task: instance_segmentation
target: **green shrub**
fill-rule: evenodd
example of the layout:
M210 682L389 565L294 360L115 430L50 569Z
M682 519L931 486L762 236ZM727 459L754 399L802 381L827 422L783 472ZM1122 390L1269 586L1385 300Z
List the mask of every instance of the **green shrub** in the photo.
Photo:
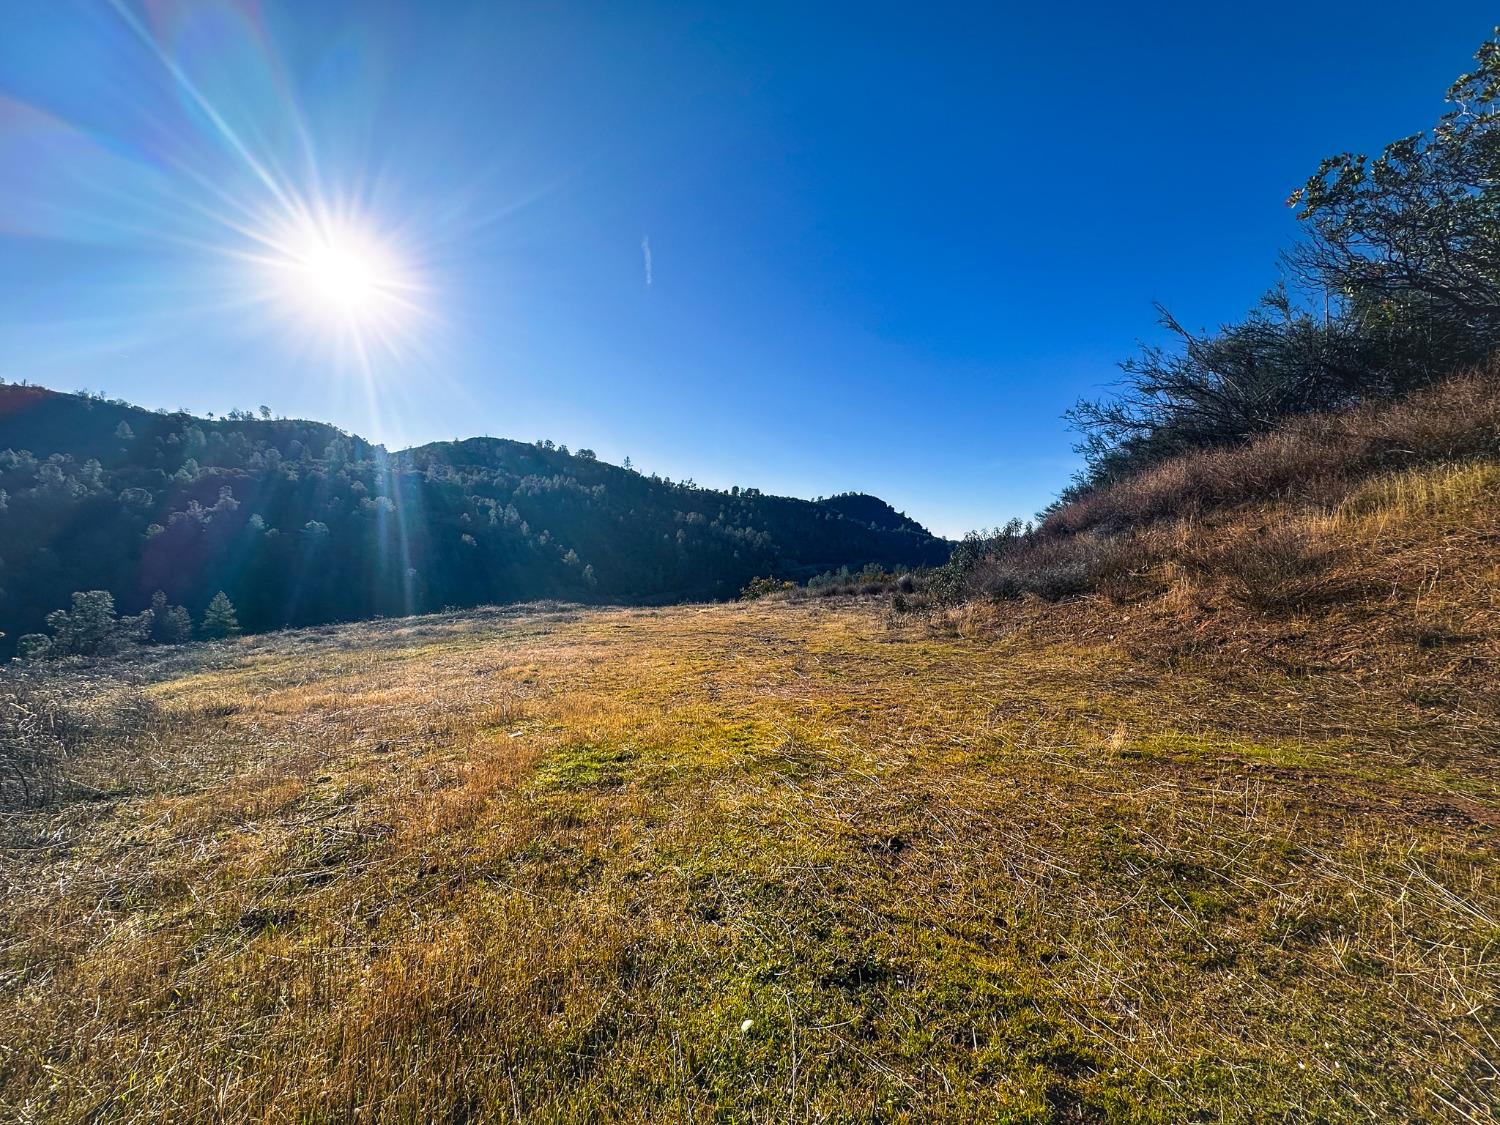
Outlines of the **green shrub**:
M796 590L796 583L789 581L778 580L773 577L756 577L741 590L740 599L748 601Z

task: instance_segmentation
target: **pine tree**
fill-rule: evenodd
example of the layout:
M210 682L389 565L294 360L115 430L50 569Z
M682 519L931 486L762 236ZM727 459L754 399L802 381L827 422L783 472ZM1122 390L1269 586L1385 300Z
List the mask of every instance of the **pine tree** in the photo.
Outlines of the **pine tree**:
M191 639L192 629L191 617L183 606L169 605L166 594L159 590L153 594L149 614L149 638L152 643L163 644L184 644Z
M200 630L203 636L208 639L222 639L238 635L241 631L236 615L235 608L222 589L213 597L205 611Z
M45 620L54 633L51 650L58 655L97 655L106 650L116 639L118 621L113 597L107 590L77 591L72 596L72 610L56 610L48 614Z

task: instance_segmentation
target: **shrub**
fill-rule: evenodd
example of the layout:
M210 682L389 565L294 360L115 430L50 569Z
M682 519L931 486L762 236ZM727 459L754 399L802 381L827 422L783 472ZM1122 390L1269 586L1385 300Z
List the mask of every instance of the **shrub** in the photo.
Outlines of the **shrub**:
M796 583L789 581L778 580L773 577L756 577L742 589L740 596L741 600L749 601L787 592L796 589Z
M26 675L9 676L0 686L0 808L24 808L41 806L53 799L60 787L62 764L78 731L58 689L38 684Z
M56 610L47 615L46 622L53 632L53 639L48 651L48 655L100 655L112 648L120 639L114 600L108 590L76 591L72 596L72 610Z
M168 606L155 626L154 639L160 644L182 644L188 642L192 635L192 620L186 608L181 606Z
M17 655L20 659L33 661L46 659L52 652L52 639L44 634L23 634L18 640Z
M1291 200L1313 235L1288 256L1295 271L1324 302L1322 308L1298 305L1281 285L1242 321L1205 334L1192 334L1162 308L1162 322L1178 339L1175 348L1148 347L1124 365L1123 390L1111 399L1079 402L1068 416L1080 434L1087 467L1068 500L1095 486L1118 482L1191 450L1238 444L1279 427L1288 418L1404 395L1491 357L1500 347L1500 34L1499 30L1477 53L1479 66L1447 91L1451 108L1432 130L1394 141L1376 158L1346 153L1327 159Z
M1032 533L1012 546L1010 550L975 567L969 583L970 590L992 600L1011 600L1030 594L1052 602L1087 592L1093 588L1093 564L1098 551L1092 541L1041 538Z
M1212 571L1222 574L1229 594L1248 607L1264 611L1287 610L1334 600L1354 593L1354 586L1336 570L1343 551L1322 541L1304 525L1282 524L1244 533L1215 551L1207 562Z
M153 594L150 608L146 613L147 635L153 644L180 644L192 639L192 622L188 611L182 606L169 605L166 594L159 590Z

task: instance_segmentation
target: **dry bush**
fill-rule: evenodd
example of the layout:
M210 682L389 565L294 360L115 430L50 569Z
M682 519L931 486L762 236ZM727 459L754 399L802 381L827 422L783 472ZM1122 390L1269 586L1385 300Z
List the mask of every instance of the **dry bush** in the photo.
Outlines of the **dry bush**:
M1305 521L1258 527L1235 533L1213 547L1195 562L1207 580L1221 582L1231 597L1249 607L1263 611L1291 610L1340 600L1359 592L1353 577L1340 569L1348 552Z
M782 596L796 590L796 583L769 577L764 578L756 577L740 591L740 599L747 601L776 596Z
M61 787L63 762L76 747L83 731L77 716L68 708L59 686L18 673L0 684L0 810L43 806L55 798Z
M877 565L871 565L858 572L851 572L847 567L814 576L793 594L794 599L801 597L833 598L838 597L869 597L898 592L910 594L916 591L915 581L910 574L899 574L882 570Z
M119 686L107 693L100 692L99 675L78 676L23 670L0 678L0 809L38 808L82 793L99 792L99 786L116 788L141 771L140 751L156 745L167 725L160 706L137 688Z
M1093 589L1093 565L1100 551L1099 543L1091 537L1066 538L1019 538L1001 553L981 561L970 571L966 583L969 596L1001 601L1033 595L1048 601L1055 601Z
M1050 515L1043 525L1044 533L1074 534L1091 528L1119 529L1257 501L1298 498L1324 504L1337 499L1351 479L1377 472L1414 465L1500 455L1500 372L1493 369L1451 380L1397 403L1369 404L1347 412L1298 418L1282 429L1241 446L1203 450L1183 456L1084 495Z
M963 592L964 596L1006 602L1031 595L1049 603L1086 593L1100 593L1115 601L1126 601L1161 590L1162 580L1156 571L1171 553L1166 541L1173 537L1157 534L1149 529L1143 533L1129 532L1108 536L1086 533L1075 536L1039 536L1018 540L1016 545L977 563L968 574Z

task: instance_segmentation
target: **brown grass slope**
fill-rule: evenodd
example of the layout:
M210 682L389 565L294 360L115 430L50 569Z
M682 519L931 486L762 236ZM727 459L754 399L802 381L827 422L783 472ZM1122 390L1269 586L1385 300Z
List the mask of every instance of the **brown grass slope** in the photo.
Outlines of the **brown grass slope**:
M1068 633L1098 634L1158 660L1197 659L1236 669L1248 663L1306 676L1330 668L1367 676L1437 710L1480 706L1494 694L1500 647L1500 372L1458 378L1403 402L1302 419L1245 447L1201 451L1086 495L1049 515L1035 536L980 564L966 580L971 602L957 616L998 616ZM1052 608L1002 612L983 603L1020 588L1084 596Z
M1497 1100L1500 868L1497 864L1500 463L1469 447L1453 457L1372 463L1335 483L1202 503L1190 516L1084 518L1053 542L1134 561L1098 569L1101 591L1060 603L979 601L925 617L851 599L585 612L557 606L451 615L245 639L126 668L62 673L77 723L71 797L4 819L0 940L0 1115L17 1120L1245 1121L1494 1120Z

